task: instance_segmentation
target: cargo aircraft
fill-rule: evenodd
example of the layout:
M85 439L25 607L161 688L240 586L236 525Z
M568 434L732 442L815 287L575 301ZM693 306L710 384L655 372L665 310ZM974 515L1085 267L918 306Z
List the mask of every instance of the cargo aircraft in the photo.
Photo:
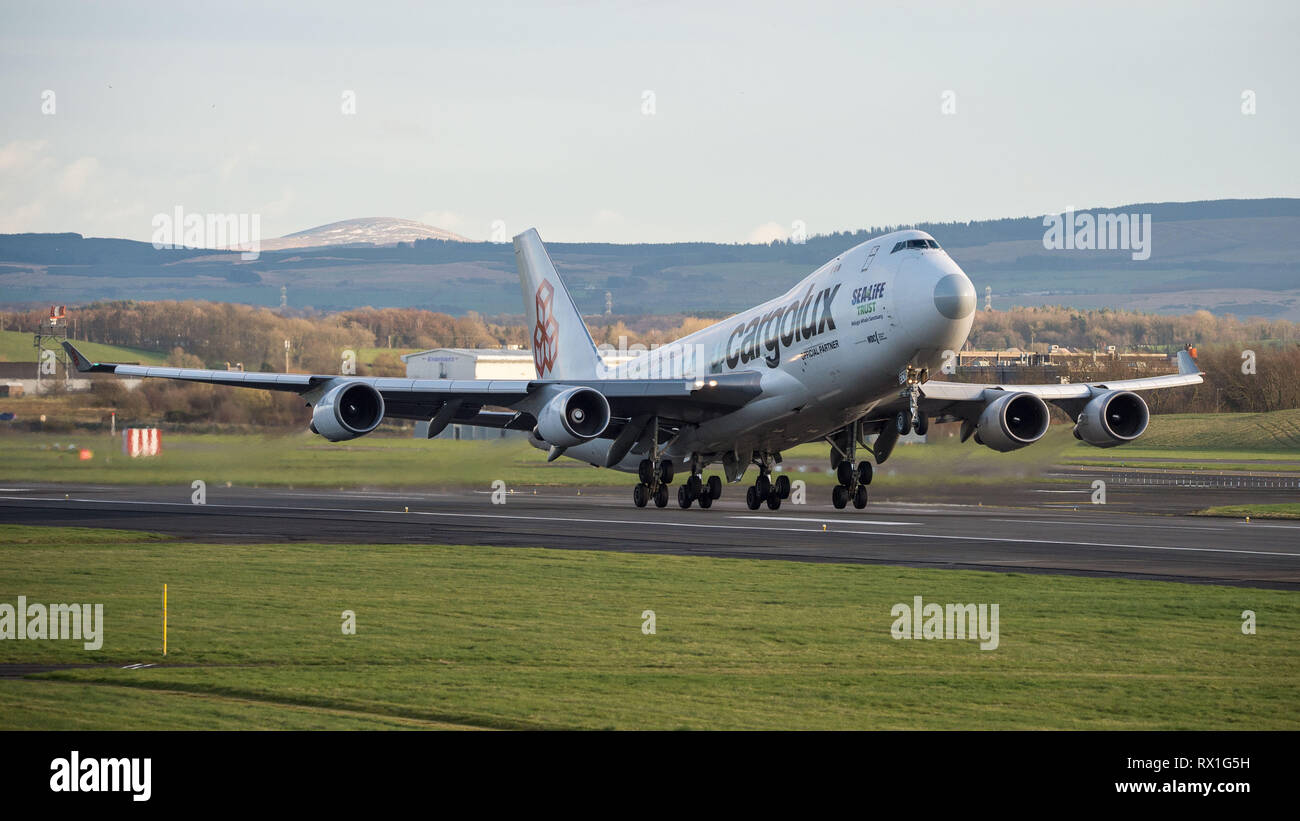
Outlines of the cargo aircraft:
M977 299L969 278L929 234L918 230L900 230L860 243L828 261L783 294L704 329L618 364L606 363L534 228L513 239L537 378L516 380L410 379L323 374L259 373L95 363L64 342L77 369L129 377L155 377L297 393L312 407L311 431L337 443L372 433L385 418L426 421L429 438L455 423L523 431L553 459L562 456L635 474L634 505L666 507L673 477L683 476L676 493L679 506L708 508L722 495L723 477L704 473L718 464L727 483L740 483L751 465L757 476L744 495L749 509L778 509L791 492L789 476L775 471L783 451L804 443L825 441L837 482L830 497L835 508L865 508L875 465L886 462L901 434L925 434L931 422L960 421L962 437L1003 453L1033 444L1049 430L1049 401L1073 418L1075 438L1101 448L1133 442L1146 430L1150 412L1139 391L1199 384L1204 376L1187 350L1179 353L1177 374L1098 383L1026 385L975 384L929 378L950 368L971 330Z

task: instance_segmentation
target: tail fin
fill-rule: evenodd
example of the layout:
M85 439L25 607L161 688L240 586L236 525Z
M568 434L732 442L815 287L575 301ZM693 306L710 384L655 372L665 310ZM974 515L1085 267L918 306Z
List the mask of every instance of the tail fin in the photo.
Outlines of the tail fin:
M539 379L589 379L599 376L603 363L587 327L557 272L535 229L530 229L513 239L517 266L520 277L527 327L532 329L531 347Z

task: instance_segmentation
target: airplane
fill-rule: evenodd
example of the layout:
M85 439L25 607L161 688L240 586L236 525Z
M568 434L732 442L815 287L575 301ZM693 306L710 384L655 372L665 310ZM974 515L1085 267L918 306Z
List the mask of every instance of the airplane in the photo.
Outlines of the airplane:
M561 456L638 475L632 498L637 507L669 505L669 487L677 474L687 477L677 487L678 506L708 508L722 495L723 479L704 470L719 463L727 483L739 483L752 465L758 472L745 497L748 508L777 510L790 494L790 478L775 474L783 451L803 443L825 441L837 480L831 500L835 509L866 507L874 470L872 460L858 460L859 447L879 465L887 460L901 435L926 433L931 422L961 421L961 437L1003 453L1031 445L1048 432L1050 401L1074 419L1074 437L1101 448L1131 443L1147 429L1150 411L1138 391L1199 384L1204 376L1187 350L1179 351L1177 374L1095 383L1028 385L973 384L929 378L933 371L949 372L972 327L977 299L971 281L929 233L902 229L866 241L834 257L778 297L621 364L607 364L534 228L512 239L537 377L523 380L448 380L206 370L90 362L68 341L64 346L78 370L296 392L312 407L311 431L337 443L372 433L385 418L425 421L429 438L453 423L527 431L530 443L548 451L548 462Z

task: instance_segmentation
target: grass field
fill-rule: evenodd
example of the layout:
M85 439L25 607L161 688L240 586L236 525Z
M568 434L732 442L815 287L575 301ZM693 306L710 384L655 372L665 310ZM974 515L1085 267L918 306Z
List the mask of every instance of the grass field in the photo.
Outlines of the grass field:
M1184 468L1216 470L1255 470L1300 469L1300 408L1259 414L1185 414L1153 416L1148 430L1134 445L1100 451L1077 442L1062 454L1066 464L1120 465L1132 467Z
M134 460L121 455L121 442L104 434L0 434L0 479L18 481L148 484L188 484L197 478L216 484L317 487L381 486L386 487L488 486L499 478L515 489L550 486L589 487L629 487L637 481L631 474L595 468L569 459L547 464L546 454L519 438L486 441L420 440L397 436L371 436L345 443L330 443L306 432L274 436L211 434L164 434L161 456ZM929 483L942 465L951 483L1005 483L1009 477L1034 475L1050 450L1001 455L970 445L944 444L936 447L902 446L889 464L891 483ZM805 480L812 486L831 486L836 480L827 473L827 445L800 448L788 460L792 477ZM82 462L69 445L93 450L94 458ZM792 469L802 453L811 462L802 473Z
M167 354L155 351L115 346L91 342L75 341L76 347L88 357L96 361L138 363L148 365L161 365L166 363ZM36 362L37 358L32 333L13 331L0 331L0 362Z
M1300 503L1290 503L1217 506L1198 511L1198 515L1242 518L1246 517L1264 519L1300 519Z
M636 480L629 474L597 469L565 458L548 464L543 453L519 438L486 441L418 440L398 434L368 436L345 443L331 443L305 432L275 435L179 434L163 431L164 452L157 458L132 460L121 455L120 442L104 433L0 434L0 479L11 481L160 484L190 484L195 478L218 484L319 487L437 487L441 485L486 487L499 478L515 489L550 486L585 487L630 487ZM1286 432L1292 424L1300 425L1300 410L1268 414L1163 416L1152 419L1150 446L1099 450L1073 440L1067 426L1057 424L1037 445L1004 454L951 438L924 445L900 445L877 474L895 486L926 485L940 480L947 484L1005 484L1036 479L1054 464L1075 464L1205 470L1300 471L1300 451L1290 446ZM828 445L811 443L784 452L784 469L811 486L830 486L836 481L828 472ZM94 451L94 458L84 462L66 448L71 444Z
M146 533L0 526L0 602L103 602L104 647L92 653L75 641L3 641L2 662L101 664L0 683L0 728L469 727L496 728L1256 728L1299 729L1300 599L1296 593L1149 582L881 567L483 547L298 545L222 546L171 543ZM998 603L999 648L983 652L975 641L901 641L890 638L891 606L919 594L928 602ZM169 654L161 656L161 589L169 591ZM1258 635L1241 634L1241 612L1258 613ZM341 634L343 610L356 612L357 635ZM644 610L655 611L657 634L642 634ZM165 662L168 666L125 671L123 664Z

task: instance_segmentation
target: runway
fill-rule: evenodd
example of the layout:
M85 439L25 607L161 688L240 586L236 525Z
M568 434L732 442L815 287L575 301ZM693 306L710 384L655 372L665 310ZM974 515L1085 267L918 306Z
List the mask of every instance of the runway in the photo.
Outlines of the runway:
M839 511L822 502L749 512L732 486L712 509L634 508L625 490L599 492L552 489L507 495L504 504L493 504L490 492L451 489L445 492L345 491L208 487L206 505L191 504L189 487L86 486L14 484L0 488L0 523L135 529L165 533L183 540L222 543L305 542L462 544L610 550L648 553L1102 576L1291 589L1300 589L1300 524L1125 512L1087 504L1020 507L888 502Z

